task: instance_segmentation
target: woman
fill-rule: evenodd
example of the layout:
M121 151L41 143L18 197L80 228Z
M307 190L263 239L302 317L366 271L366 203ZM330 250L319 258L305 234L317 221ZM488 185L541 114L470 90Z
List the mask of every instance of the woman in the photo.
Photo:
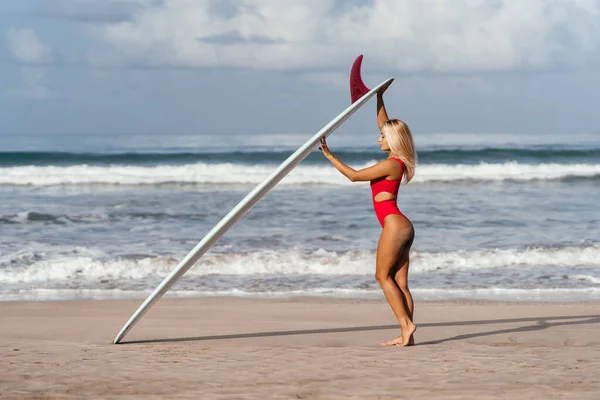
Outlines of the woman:
M321 141L321 147L319 148L336 169L352 181L370 181L375 212L382 227L382 232L378 242L376 262L376 278L400 325L401 335L381 345L388 346L405 346L414 344L413 335L416 329L413 319L414 306L412 297L408 287L409 252L414 239L414 229L410 220L399 211L396 202L398 190L403 177L407 184L414 175L417 158L411 133L407 125L399 119L388 119L383 100L383 95L389 84L377 93L377 106L378 122L381 133L378 141L382 151L388 152L388 158L375 165L358 171L346 165L333 155L328 148L324 137Z

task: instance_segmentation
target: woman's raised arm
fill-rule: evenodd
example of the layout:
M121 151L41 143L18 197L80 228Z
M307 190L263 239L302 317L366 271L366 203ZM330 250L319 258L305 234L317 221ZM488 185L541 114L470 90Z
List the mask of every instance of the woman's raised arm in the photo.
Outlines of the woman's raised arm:
M388 84L384 86L378 91L377 96L377 114L378 124L380 131L383 127L383 125L389 118L386 111L385 106L383 99L383 95L389 86L393 81L392 79Z

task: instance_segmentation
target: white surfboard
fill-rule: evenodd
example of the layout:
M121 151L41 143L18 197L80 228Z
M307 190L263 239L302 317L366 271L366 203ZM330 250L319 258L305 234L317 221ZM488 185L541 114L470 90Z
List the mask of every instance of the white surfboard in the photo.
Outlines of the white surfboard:
M177 266L159 285L142 304L123 327L114 340L114 344L118 344L128 332L154 303L158 301L179 278L190 268L238 221L271 189L280 181L298 164L307 156L319 142L322 137L327 137L333 132L372 97L379 89L392 80L391 77L377 86L354 103L325 126L290 156L268 177L235 206L180 262Z

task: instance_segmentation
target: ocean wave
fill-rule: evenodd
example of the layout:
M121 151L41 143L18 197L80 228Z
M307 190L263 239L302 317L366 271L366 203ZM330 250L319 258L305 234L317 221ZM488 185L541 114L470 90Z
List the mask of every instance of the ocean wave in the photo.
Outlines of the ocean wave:
M70 218L65 215L55 215L47 213L43 213L35 211L25 211L17 213L0 215L0 224L14 224L33 223L56 224L65 224L69 222Z
M108 258L102 253L84 248L53 255L48 251L44 252L23 251L0 258L0 283L10 284L61 281L75 282L79 280L94 282L110 282L117 284L127 281L164 278L176 267L178 260L170 256L148 257L130 257ZM286 276L343 276L347 275L372 276L375 270L375 253L370 251L354 252L330 252L322 249L314 252L296 252L259 251L244 253L207 254L186 273L190 276L206 276L210 275L241 276L269 275L281 277ZM474 251L436 252L412 251L411 256L411 274L443 273L470 270L475 272L501 268L576 267L595 268L600 266L600 244L586 247L507 249L494 249ZM599 277L584 275L589 282L597 285ZM581 275L573 274L566 279L581 280Z
M158 185L169 184L192 185L217 185L222 187L230 185L255 185L261 183L274 171L275 167L267 165L252 165L196 163L176 166L91 166L83 165L62 167L56 166L29 166L0 168L0 185L9 186L103 185ZM600 164L542 164L534 165L509 162L500 164L482 163L475 165L460 164L456 165L442 164L427 164L418 166L413 183L439 182L533 181L538 180L548 181L577 178L594 180L600 178ZM316 185L347 185L352 184L330 165L299 165L281 181L281 186ZM375 161L354 167L363 168L373 164Z
M5 224L36 224L53 225L82 224L101 223L109 221L128 221L151 220L159 221L176 219L188 221L199 220L204 220L209 215L206 213L180 213L158 212L127 211L116 213L95 214L91 213L79 214L60 214L44 213L36 211L23 211L18 213L0 214L0 225Z
M49 152L0 152L0 166L65 166L88 165L104 166L113 165L129 166L142 165L177 165L199 163L217 164L221 163L244 164L280 164L293 153L294 149L275 149L250 148L246 150L224 151L213 150L173 152L166 151L144 152L99 153ZM422 164L476 164L480 162L499 163L511 161L532 164L555 163L591 162L600 158L600 148L584 148L578 147L570 148L551 146L540 146L527 148L492 147L468 148L438 148L420 149L418 153ZM335 154L343 160L352 163L364 163L374 159L382 159L386 153L372 149L342 147L335 150ZM328 162L318 151L314 151L304 162L310 164L327 164Z
M600 287L574 288L533 288L521 289L498 287L467 289L417 288L410 289L415 301L430 301L481 300L511 302L521 301L526 302L559 302L600 301ZM224 290L182 290L174 287L165 294L164 298L188 298L229 297L263 299L283 299L299 297L339 298L373 300L384 300L383 293L377 288L352 289L327 287L298 290L261 291L243 290L235 288ZM37 287L10 291L0 290L0 301L48 301L86 299L104 300L109 299L135 299L144 300L150 293L150 288L145 290L99 289L75 289L69 288L53 289Z
M580 281L587 282L597 285L600 285L600 276L584 275L568 275L567 278L572 280L576 280Z

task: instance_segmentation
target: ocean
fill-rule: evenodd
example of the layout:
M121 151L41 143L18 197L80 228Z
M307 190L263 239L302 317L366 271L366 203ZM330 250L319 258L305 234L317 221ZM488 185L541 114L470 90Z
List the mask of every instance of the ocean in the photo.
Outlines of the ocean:
M0 136L0 301L137 298L145 299L182 258L246 195L313 133L219 137L209 135L165 136L72 135ZM411 219L417 232L411 255L409 283L416 300L483 299L517 301L600 301L600 141L596 136L550 138L522 135L415 135L419 160L414 181L400 187L398 207ZM166 296L240 296L263 297L320 296L384 299L374 278L376 245L381 229L373 212L368 182L350 183L316 150L264 198L173 286ZM352 137L336 131L328 142L334 154L354 168L365 168L386 156L378 150L376 134Z

